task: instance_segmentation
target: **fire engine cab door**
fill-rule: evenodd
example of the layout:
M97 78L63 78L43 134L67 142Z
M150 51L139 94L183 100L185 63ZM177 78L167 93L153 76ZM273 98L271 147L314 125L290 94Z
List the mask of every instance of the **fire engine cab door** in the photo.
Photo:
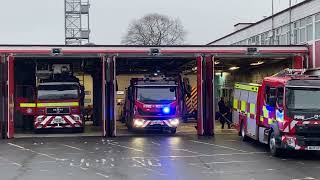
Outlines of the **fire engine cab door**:
M4 56L0 56L1 60L0 61L0 93L0 122L1 130L0 128L2 138L13 138L14 132L14 57L12 56L6 56L2 55Z
M103 61L104 63L104 75L103 79L105 80L104 87L104 108L103 112L104 122L104 132L105 132L104 136L112 137L116 136L116 110L115 103L116 87L115 62L116 58L117 57L113 56L112 57L108 57Z

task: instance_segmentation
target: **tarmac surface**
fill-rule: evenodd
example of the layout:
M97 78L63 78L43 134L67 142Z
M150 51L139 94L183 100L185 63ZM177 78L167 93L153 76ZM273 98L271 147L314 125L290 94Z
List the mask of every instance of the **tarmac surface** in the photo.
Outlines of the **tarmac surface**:
M234 130L217 130L215 137L200 137L191 133L180 133L173 135L156 133L152 134L137 134L133 135L127 134L114 138L90 137L38 137L18 138L10 140L0 140L0 180L103 180L107 179L114 180L193 180L300 180L307 180L320 179L320 154L316 152L291 152L282 157L272 157L268 152L266 146L253 141L245 142L240 141Z

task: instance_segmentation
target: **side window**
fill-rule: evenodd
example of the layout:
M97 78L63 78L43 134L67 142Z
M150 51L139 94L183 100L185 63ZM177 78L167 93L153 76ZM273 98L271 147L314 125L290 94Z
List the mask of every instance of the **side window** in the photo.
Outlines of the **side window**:
M265 91L265 99L266 105L268 105L274 107L275 107L276 101L276 88L271 88L273 87L266 86Z
M277 104L279 107L283 107L284 92L284 88L283 87L279 87L278 89L277 87Z

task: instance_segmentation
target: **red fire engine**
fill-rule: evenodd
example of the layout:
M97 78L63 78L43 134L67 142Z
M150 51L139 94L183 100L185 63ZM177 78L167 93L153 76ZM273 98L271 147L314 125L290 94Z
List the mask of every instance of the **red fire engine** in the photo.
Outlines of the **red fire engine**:
M174 134L181 120L180 99L181 94L179 86L179 82L177 79L162 76L158 77L134 78L130 80L130 85L127 90L124 111L124 115L123 119L125 120L126 124L129 129L162 130L168 130Z
M280 155L283 150L320 150L320 116L319 112L320 102L320 78L316 76L306 75L305 70L290 70L288 69L273 76L265 78L261 84L245 84L239 83L235 84L233 107L233 120L242 139L245 140L249 137L258 141L269 145L270 151L273 155Z
M42 73L45 71L37 71L37 78L39 82L36 88L35 87L34 102L31 103L22 98L17 97L18 110L24 115L30 116L34 116L34 128L35 132L45 129L52 129L71 128L79 130L81 133L84 129L84 125L82 111L84 92L84 88L79 84L79 79L72 75L69 65L60 64L58 65L52 65L49 69L48 73Z

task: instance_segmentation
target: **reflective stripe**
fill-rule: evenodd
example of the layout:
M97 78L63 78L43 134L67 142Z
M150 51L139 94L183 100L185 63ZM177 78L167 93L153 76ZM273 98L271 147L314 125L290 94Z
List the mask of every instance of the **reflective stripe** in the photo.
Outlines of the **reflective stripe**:
M247 102L245 101L241 101L241 111L246 112Z
M34 103L20 103L20 107L23 108L32 108L36 107L36 104Z
M277 121L282 122L284 121L284 117L283 110L281 113L278 109L276 112L276 117Z
M268 119L268 124L270 124L268 125L273 124L274 120L273 122L273 119Z
M267 106L263 106L263 110L262 108L263 114L264 119L265 118L269 118L269 112L266 107Z
M38 102L37 107L55 107L59 106L57 107L70 106L79 106L79 102L64 102L60 103L39 103Z
M256 105L252 103L250 103L250 114L256 114Z
M235 99L233 101L233 107L234 109L238 109L238 101L239 100Z
M260 116L260 121L263 122L264 121L264 117L262 116Z
M259 86L260 85L251 83L249 84L242 84L236 83L235 86L236 89L247 90L247 91L258 92L258 88Z

